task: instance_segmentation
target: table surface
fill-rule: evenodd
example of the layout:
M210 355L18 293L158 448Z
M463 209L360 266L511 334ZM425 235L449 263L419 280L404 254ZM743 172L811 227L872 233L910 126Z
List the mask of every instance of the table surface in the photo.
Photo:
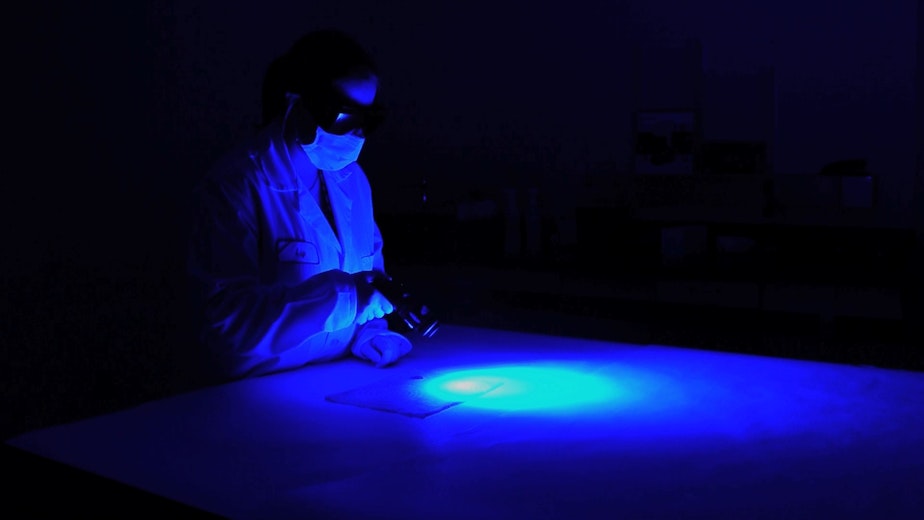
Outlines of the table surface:
M417 345L411 355L389 369L377 369L355 360L345 360L181 394L106 415L30 432L7 440L7 445L209 512L232 518L692 518L917 518L924 506L924 373L763 357L654 345L633 345L445 324L435 338ZM328 401L327 396L372 385L402 381L457 404L423 417ZM407 401L421 398L408 389Z

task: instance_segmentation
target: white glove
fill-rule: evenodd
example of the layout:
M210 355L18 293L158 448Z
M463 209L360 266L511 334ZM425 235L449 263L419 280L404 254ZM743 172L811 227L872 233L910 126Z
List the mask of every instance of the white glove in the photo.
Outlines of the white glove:
M396 332L387 330L380 330L370 337L361 339L361 341L355 344L352 349L353 354L360 358L370 361L377 367L383 367L393 363L410 352L412 348L411 341L404 336Z

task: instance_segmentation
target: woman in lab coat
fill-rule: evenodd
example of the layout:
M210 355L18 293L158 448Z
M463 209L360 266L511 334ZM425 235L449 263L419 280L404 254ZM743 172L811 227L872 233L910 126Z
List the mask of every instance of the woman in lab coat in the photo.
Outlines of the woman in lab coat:
M385 316L395 307L370 284L374 272L384 272L382 237L374 218L370 184L357 160L365 138L382 119L376 100L378 77L373 62L354 40L337 31L315 31L305 36L270 66L263 84L264 128L249 142L221 158L198 185L189 266L195 292L197 326L212 376L224 380L256 376L353 355L379 366L389 365L408 353L413 346L405 336L389 329Z

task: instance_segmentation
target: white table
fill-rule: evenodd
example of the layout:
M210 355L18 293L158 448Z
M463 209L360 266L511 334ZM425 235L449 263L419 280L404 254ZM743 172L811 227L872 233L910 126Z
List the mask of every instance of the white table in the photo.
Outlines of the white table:
M918 518L924 508L924 373L788 360L660 346L633 345L448 325L392 369L377 369L352 359L174 396L111 414L31 432L8 440L13 447L206 511L234 518L393 518L407 519L568 518ZM500 385L486 394L459 396L464 402L423 418L328 401L325 396L383 381L407 381L418 388L434 385L465 392Z

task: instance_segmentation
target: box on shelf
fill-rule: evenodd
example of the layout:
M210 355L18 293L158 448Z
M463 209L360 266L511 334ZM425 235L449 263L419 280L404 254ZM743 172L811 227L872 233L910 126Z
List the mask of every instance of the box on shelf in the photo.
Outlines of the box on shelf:
M692 174L694 170L694 151L696 116L693 111L642 111L635 114L634 143L634 163L635 173L644 174Z

